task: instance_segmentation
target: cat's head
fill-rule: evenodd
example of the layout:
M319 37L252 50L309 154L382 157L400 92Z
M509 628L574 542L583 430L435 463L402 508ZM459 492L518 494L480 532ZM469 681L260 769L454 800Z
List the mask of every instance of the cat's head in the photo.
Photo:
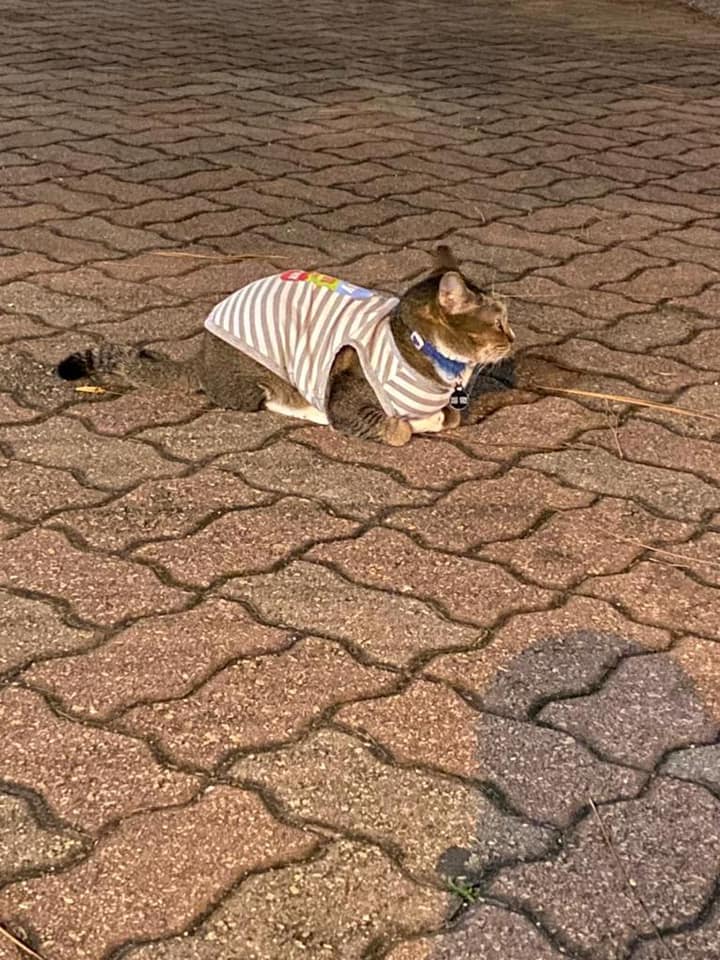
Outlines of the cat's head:
M449 356L476 364L495 364L511 355L515 336L508 320L506 303L503 298L491 292L481 290L469 282L456 269L440 273L434 304L430 305L434 328L432 338L437 348Z

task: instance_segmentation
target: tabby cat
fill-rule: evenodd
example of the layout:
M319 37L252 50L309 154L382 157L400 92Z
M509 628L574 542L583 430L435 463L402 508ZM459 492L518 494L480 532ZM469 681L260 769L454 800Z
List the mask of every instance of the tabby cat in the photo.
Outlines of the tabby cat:
M66 381L88 377L100 383L162 388L182 386L203 392L218 406L250 412L265 409L327 425L349 435L396 445L406 444L414 433L436 432L458 426L464 389L476 368L499 362L510 355L514 339L503 300L465 279L448 247L441 246L435 253L436 264L429 276L412 286L398 300L322 274L293 270L249 284L216 305L205 323L206 331L200 352L188 361L176 362L154 351L106 343L63 359L56 371Z

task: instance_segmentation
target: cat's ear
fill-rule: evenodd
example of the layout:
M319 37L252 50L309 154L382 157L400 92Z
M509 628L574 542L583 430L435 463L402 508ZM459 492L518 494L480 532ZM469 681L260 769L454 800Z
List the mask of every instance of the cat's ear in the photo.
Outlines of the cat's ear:
M451 315L466 312L476 305L476 298L466 285L461 275L456 272L452 271L443 274L440 281L438 293L438 302L443 311Z

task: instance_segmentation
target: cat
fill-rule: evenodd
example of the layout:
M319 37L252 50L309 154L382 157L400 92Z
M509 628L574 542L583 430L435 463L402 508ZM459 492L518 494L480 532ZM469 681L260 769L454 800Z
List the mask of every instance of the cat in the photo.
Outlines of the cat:
M464 389L476 371L509 358L515 336L509 324L504 300L465 278L448 246L439 246L431 273L396 299L325 275L293 270L249 284L216 305L207 320L201 351L188 361L175 361L148 349L105 343L63 359L55 370L63 380L90 378L101 383L203 391L212 403L222 407L250 412L264 409L330 426L348 435L398 446L406 444L414 433L432 433L457 427L462 419L457 406L468 400ZM453 393L462 399L449 406Z

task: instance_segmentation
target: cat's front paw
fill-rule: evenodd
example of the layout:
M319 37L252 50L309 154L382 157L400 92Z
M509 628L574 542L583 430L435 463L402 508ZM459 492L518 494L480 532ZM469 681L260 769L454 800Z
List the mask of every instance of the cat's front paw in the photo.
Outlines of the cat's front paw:
M384 423L383 436L383 441L387 444L393 446L402 446L408 443L412 436L413 430L408 422L397 418L390 418Z
M446 407L443 411L443 430L453 430L460 426L462 418L460 411L451 407Z

